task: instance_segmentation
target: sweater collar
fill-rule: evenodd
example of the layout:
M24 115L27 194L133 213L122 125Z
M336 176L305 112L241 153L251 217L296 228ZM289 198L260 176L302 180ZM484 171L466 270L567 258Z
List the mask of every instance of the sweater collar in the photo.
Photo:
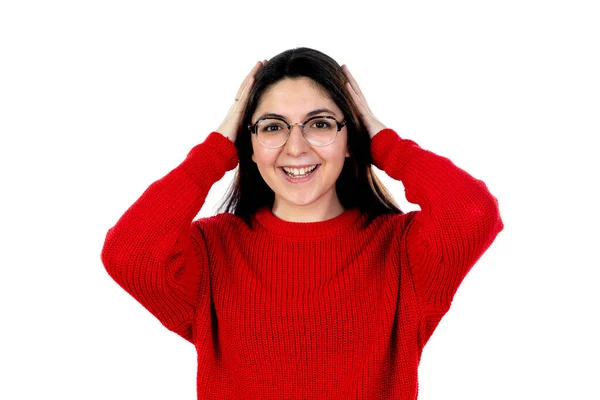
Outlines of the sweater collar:
M270 207L263 207L255 212L256 219L260 226L271 233L281 236L298 238L325 237L349 232L353 228L357 228L361 219L361 211L357 208L353 208L346 210L341 214L331 219L315 222L292 222L283 220L274 215Z

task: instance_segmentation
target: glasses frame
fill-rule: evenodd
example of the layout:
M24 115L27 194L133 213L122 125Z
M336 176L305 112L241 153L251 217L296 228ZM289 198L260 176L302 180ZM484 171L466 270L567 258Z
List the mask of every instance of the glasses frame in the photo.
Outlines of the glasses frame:
M336 138L343 127L346 126L347 120L340 122L334 117L330 116L315 116L310 118L303 123L289 123L285 120L281 118L277 117L268 117L262 118L258 120L253 124L247 126L251 133L255 136L259 143L265 147L273 149L283 147L287 142L291 134L292 127L297 125L301 127L301 130L304 138L310 145L320 147L326 146L332 143ZM288 129L287 135L285 141L281 145L273 147L274 146L268 146L261 142L258 137L257 126L260 122L267 119L273 119L281 121L285 124ZM319 145L314 144L310 142L306 136L305 127L309 122L316 119L328 119L332 120L336 122L337 128L336 134L330 142L325 144Z

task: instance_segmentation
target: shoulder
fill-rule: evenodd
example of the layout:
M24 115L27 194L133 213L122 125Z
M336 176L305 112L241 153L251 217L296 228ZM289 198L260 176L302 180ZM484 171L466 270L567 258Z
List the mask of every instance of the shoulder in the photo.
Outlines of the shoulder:
M228 212L224 212L212 216L200 218L194 220L193 224L198 226L204 229L213 229L225 225L237 225L244 224L242 218Z
M367 231L372 229L377 231L389 229L395 232L401 231L402 232L406 230L412 221L419 211L412 211L405 213L394 213L382 214L376 217L368 226Z
M216 234L222 236L228 234L239 234L251 231L242 218L233 214L226 212L211 216L197 219L192 224L192 229L201 231L203 235L211 235Z

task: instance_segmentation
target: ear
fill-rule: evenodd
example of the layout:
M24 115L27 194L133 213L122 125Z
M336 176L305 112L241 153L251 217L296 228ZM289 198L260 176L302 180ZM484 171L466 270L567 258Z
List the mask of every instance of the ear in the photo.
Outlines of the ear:
M345 157L347 158L351 156L349 147L348 146Z
M256 163L254 152L251 157L252 161Z

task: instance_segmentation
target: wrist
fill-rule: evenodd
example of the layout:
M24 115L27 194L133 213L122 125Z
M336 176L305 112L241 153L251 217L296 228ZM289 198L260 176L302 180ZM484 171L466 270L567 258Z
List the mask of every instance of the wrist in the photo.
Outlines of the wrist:
M377 122L379 123L377 123L373 125L368 129L371 139L378 133L387 128L384 124Z

